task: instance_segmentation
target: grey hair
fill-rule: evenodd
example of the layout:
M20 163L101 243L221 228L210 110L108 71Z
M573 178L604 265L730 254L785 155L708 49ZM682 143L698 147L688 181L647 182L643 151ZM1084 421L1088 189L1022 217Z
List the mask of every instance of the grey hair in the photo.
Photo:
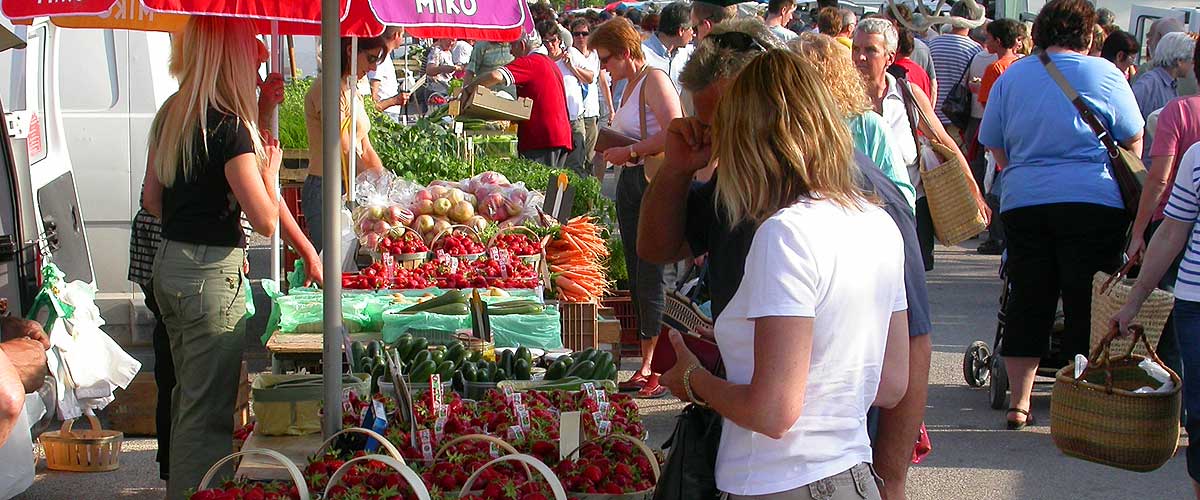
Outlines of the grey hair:
M877 18L867 18L858 23L855 30L855 34L861 33L868 34L881 35L884 39L886 48L893 53L897 51L899 38L898 33L893 23L887 19Z
M857 24L858 18L856 14L848 9L842 8L838 10L840 11L843 27L843 29L851 24Z
M680 83L687 91L698 92L723 79L735 77L754 57L761 53L757 48L752 48L748 51L738 51L721 47L716 44L712 36L733 32L744 33L752 38L765 49L770 50L774 49L787 50L786 45L771 33L761 19L750 17L727 20L714 26L708 37L698 43L688 62L684 67L679 77Z
M1187 62L1192 60L1196 42L1186 32L1174 32L1164 35L1158 43L1154 52L1152 62L1154 66L1168 68L1173 68L1181 62Z

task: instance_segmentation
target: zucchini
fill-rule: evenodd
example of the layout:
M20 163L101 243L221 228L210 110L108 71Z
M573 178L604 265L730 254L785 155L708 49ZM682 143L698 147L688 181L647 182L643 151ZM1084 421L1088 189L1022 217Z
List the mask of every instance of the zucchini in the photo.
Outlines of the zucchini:
M517 348L515 355L516 359L523 360L528 364L532 364L532 356L531 351L527 348L522 346Z
M474 364L467 362L469 363L464 363L459 372L462 376L465 381L471 382L475 382L478 375L478 373Z
M449 361L443 361L437 366L436 371L440 376L443 382L448 382L452 380L453 375L455 371L454 369L455 367L453 363Z
M605 351L600 351L592 360L596 366L599 373L601 368L605 368L605 370L608 366L613 364L612 357L612 353Z
M503 369L498 369L494 378L493 377L493 382L499 382L511 379L507 371Z
M427 350L423 350L416 353L413 358L410 362L410 365L414 367L421 364L425 361L433 361L433 356L431 352Z
M549 367L545 376L545 380L556 380L560 379L565 375L567 368L566 364L560 360L555 362Z
M413 347L414 339L411 335L407 334L400 336L394 345L396 353L400 359L405 360L407 359Z
M431 350L432 358L435 362L440 364L441 362L445 361L446 353L446 348L442 347Z
M437 367L432 360L428 359L416 365L415 366L409 379L413 383L422 383L427 382L429 378L435 371Z
M464 303L452 303L428 309L422 312L433 314L448 315L465 315L469 313L469 307Z
M564 356L559 358L556 362L562 362L565 368L569 369L576 361L574 357ZM565 371L564 374L565 376Z
M502 354L500 359L498 363L498 367L503 369L507 373L511 373L513 366L513 352L509 350L505 350Z
M355 370L359 371L363 371L364 362L363 361L366 356L366 348L362 343L358 341L351 342L350 357L351 363Z
M428 340L424 338L414 338L411 349L410 349L406 360L413 364L412 361L420 352L427 352L428 346Z
M518 380L531 380L531 368L529 362L524 359L517 359L514 363L513 379Z
M568 376L576 376L582 379L588 380L593 379L593 374L596 367L594 363L589 360L585 360L573 365L567 373Z
M476 382L483 383L487 383L492 382L492 370L485 364L483 364L487 362L481 362L477 370Z
M440 296L408 307L400 311L400 314L408 314L428 311L431 309L450 304L461 303L465 304L466 300L466 296L460 291L455 289L447 291Z

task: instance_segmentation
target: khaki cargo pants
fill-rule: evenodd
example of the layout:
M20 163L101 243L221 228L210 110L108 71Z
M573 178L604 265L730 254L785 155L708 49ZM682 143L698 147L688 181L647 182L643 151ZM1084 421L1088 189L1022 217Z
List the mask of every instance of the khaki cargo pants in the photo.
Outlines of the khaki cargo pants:
M166 326L176 373L177 384L172 394L172 423L169 455L170 473L167 488L168 500L184 499L187 491L197 488L202 477L215 462L232 452L233 414L238 391L238 380L245 341L245 298L241 283L245 249L200 245L164 240L154 261L154 292ZM229 477L232 471L227 469L216 480Z
M764 495L744 496L728 494L725 500L876 500L881 499L878 479L870 465L865 463L861 463L852 468L836 475L787 491Z

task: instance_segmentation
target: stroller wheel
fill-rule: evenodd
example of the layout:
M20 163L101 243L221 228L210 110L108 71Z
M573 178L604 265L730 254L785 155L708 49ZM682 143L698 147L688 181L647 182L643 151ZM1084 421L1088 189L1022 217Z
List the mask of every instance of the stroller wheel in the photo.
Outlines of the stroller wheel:
M1000 356L997 354L989 357L991 375L989 388L990 404L991 408L999 410L1007 407L1009 383L1004 363Z
M990 349L987 344L981 341L975 341L968 348L964 354L962 366L964 379L969 386L973 388L983 387L989 383L990 375L990 368L988 365L988 361L990 354Z

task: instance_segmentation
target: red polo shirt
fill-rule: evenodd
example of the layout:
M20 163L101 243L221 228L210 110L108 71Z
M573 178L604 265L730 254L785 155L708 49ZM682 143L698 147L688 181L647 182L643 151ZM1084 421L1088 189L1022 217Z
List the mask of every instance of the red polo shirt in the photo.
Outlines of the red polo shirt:
M514 60L502 69L507 79L516 86L518 96L533 99L530 118L518 125L518 151L526 151L556 148L572 149L572 140L563 80L562 76L556 64L547 56L537 53L533 53Z

